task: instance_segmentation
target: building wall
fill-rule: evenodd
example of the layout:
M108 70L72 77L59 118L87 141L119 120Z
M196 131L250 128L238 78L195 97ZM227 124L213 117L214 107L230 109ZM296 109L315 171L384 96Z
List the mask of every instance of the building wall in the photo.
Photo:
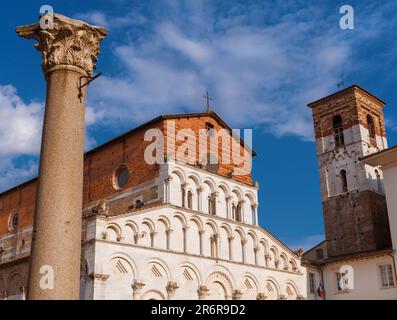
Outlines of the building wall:
M92 289L94 299L168 299L196 299L200 298L219 299L237 299L241 294L241 299L255 299L263 293L269 299L295 299L306 296L306 269L300 265L300 258L262 228L243 223L238 223L222 218L168 205L160 208L133 215L128 214L106 219L98 217L91 227L95 230L95 242L88 242L86 251L95 251L95 261L90 261L91 256L87 260L88 269L87 274L93 274L87 283ZM217 239L217 254L211 254L211 242L215 235ZM131 283L144 284L142 288L134 293ZM172 285L179 288L170 294ZM96 248L89 249L90 245ZM201 297L198 292L203 292Z
M390 288L382 288L380 276L379 265L389 264L393 266L393 258L389 255L385 255L377 257L334 263L330 263L322 267L325 288L326 290L326 299L331 300L356 300L360 299L379 300L397 299L397 289L396 285ZM341 267L347 265L353 267L354 277L354 287L352 290L344 291L338 291L337 289L336 272L339 272ZM394 266L394 284L396 284Z
M396 161L390 163L390 165L386 166L381 166L384 171L384 180L388 211L389 215L389 219L393 248L395 251L397 248L397 199L396 195L397 185L397 165ZM394 253L395 258L395 262L397 266L397 252Z

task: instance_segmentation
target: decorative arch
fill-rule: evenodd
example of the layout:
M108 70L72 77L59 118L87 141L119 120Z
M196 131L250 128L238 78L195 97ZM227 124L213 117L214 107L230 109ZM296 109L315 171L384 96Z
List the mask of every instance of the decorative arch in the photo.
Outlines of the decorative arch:
M165 226L168 230L171 226L171 223L168 217L167 217L163 215L162 215L158 217L157 221L164 223Z
M136 237L139 232L139 228L137 223L133 221L129 220L124 223L123 232L122 236L123 236L124 241L125 241L128 243L136 243L137 239Z
M281 258L282 266L281 264L282 269L287 270L288 270L288 260L287 256L283 251L280 255L280 260Z
M144 218L141 223L141 224L145 225L149 228L150 232L154 232L155 230L155 224L152 220L148 218Z
M185 229L187 226L187 220L184 214L180 213L181 212L177 212L172 216L175 218L179 219L182 224L182 225Z
M200 229L203 229L203 223L200 217L194 215L194 216L191 217L189 221L194 221L198 225Z
M123 252L117 252L107 257L102 263L100 269L100 273L103 274L108 274L107 265L108 267L109 262L115 259L119 258L124 260L130 266L133 273L134 278L139 278L138 268L137 267L132 257L127 254Z
M259 283L257 279L253 274L249 273L245 273L242 278L242 282L240 287L242 291L243 295L242 294L242 299L247 300L254 300L256 299L259 292Z
M142 294L141 299L142 300L166 300L166 298L164 294L162 292L158 290L152 289L153 290L149 290Z
M220 182L217 187L218 189L222 189L224 192L226 196L230 196L231 190L229 186L225 183L224 182Z
M186 178L190 179L189 178L195 182L197 188L201 186L202 184L202 180L201 178L197 173L193 172L189 172L188 177Z
M206 285L209 290L208 295L209 293L209 299L231 299L232 297L233 290L233 286L231 281L229 277L226 273L220 271L216 271L212 273L211 273L207 279L206 284ZM223 292L219 292L219 288L223 288Z
M115 239L110 239L108 240L115 241L115 240L118 241L121 239L122 230L118 224L113 222L109 222L111 223L108 223L105 230L108 236L109 234L109 229L113 231L115 234Z
M296 300L299 295L299 291L298 288L295 283L291 280L287 280L285 286L285 292L287 300ZM290 290L287 289L290 288Z
M228 237L232 237L233 235L233 231L229 224L224 223L222 224L221 224L220 228L225 229L228 236Z
M172 274L169 268L167 263L163 260L159 258L148 258L150 259L146 260L145 265L144 263L145 267L146 267L151 264L155 264L159 265L163 268L166 273L167 281L172 281Z
M179 265L179 268L185 268L183 267L190 268L192 270L197 278L199 284L203 283L202 280L203 280L202 277L200 270L192 263L188 261L184 262Z
M211 219L207 219L206 223L204 224L211 226L212 229L214 234L217 234L218 232L218 227L215 221Z
M221 265L217 265L212 268L207 272L206 277L207 280L206 283L212 274L216 273L220 273L226 275L227 278L229 283L230 283L231 288L236 288L236 282L232 272L225 266Z
M186 182L186 177L183 169L182 169L178 167L174 167L172 171L171 170L171 175L174 174L178 176L182 184Z
M216 182L210 177L205 177L203 181L203 185L206 184L210 187L211 192L215 192L216 190Z
M265 281L265 293L267 296L269 300L275 300L279 299L281 290L277 280L272 277L268 277Z

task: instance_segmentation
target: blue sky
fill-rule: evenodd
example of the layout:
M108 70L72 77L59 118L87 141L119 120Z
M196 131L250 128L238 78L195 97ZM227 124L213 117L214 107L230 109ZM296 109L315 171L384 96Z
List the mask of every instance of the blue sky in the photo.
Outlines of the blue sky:
M36 175L45 92L45 83L40 66L41 56L32 48L33 42L18 38L14 27L37 21L40 5L51 4L57 12L109 28L109 35L103 42L97 70L104 74L90 86L88 99L86 148L89 149L159 114L202 111L204 104L202 97L207 87L213 99L213 108L234 128L253 128L253 145L258 154L254 161L254 177L260 184L260 223L292 247L309 247L323 238L322 212L310 110L306 107L307 103L337 90L336 85L343 77L346 85L357 83L386 101L388 105L385 109L389 146L397 143L397 111L393 106L397 98L395 65L397 61L397 1L322 1L316 0L244 1L164 0L142 1L105 0L69 1L23 1L15 0L2 3L0 22L3 48L0 53L0 190L5 190ZM350 4L355 10L355 30L341 30L339 26L339 7L344 4Z

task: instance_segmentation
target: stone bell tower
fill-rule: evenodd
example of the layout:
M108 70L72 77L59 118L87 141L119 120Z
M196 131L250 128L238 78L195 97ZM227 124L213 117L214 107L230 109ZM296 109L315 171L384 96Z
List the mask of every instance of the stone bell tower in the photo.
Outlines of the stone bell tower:
M47 82L45 111L40 159L39 174L29 276L28 299L79 299L82 203L83 183L83 165L86 86L82 86L91 78L99 51L99 42L108 34L105 29L87 24L81 21L71 19L59 14L53 14L53 26L42 29L39 23L18 27L16 31L21 37L36 40L35 48L42 54L42 68Z
M347 88L309 104L313 114L322 199L328 256L336 256L364 251L382 249L391 246L390 234L386 203L383 188L383 177L380 169L361 163L360 158L387 148L387 142L384 123L383 110L384 102L370 93L356 85Z

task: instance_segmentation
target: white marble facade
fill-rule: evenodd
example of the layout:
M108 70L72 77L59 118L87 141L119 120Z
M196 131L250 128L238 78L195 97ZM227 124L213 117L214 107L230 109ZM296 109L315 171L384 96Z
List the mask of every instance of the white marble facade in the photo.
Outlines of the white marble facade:
M257 225L257 189L192 166L172 163L161 165L160 176L156 179L162 204L145 209L111 217L99 215L87 219L86 241L83 246L82 275L81 279L82 299L299 299L306 298L306 269L301 266L299 255L292 251L263 228Z

